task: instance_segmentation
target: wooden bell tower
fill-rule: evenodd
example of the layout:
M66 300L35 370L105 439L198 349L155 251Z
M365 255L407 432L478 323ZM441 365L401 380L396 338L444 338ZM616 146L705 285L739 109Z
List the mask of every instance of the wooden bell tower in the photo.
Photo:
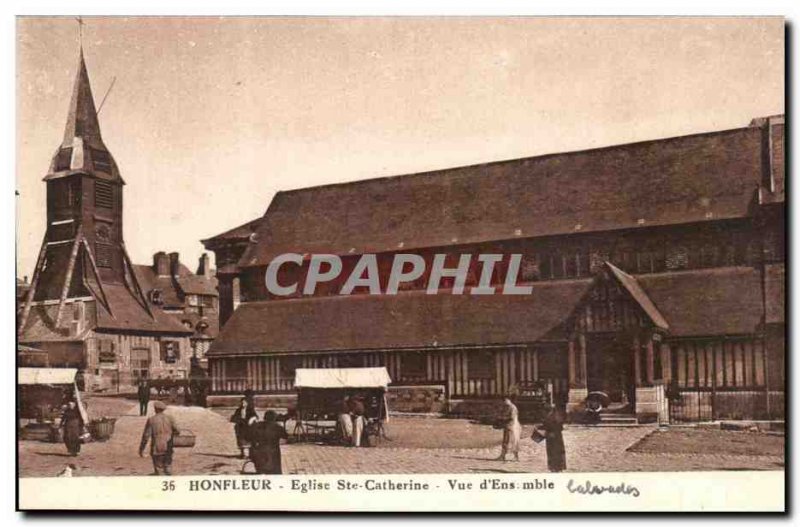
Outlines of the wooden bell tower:
M63 140L54 155L48 172L44 179L47 186L47 227L28 295L19 320L18 333L23 334L32 304L58 302L58 308L53 322L55 329L61 326L64 303L71 299L84 299L100 302L109 313L115 316L104 291L104 284L123 285L149 315L153 315L133 272L133 268L125 248L122 229L123 189L124 184L112 155L103 142L83 52L81 48L78 68L70 104Z

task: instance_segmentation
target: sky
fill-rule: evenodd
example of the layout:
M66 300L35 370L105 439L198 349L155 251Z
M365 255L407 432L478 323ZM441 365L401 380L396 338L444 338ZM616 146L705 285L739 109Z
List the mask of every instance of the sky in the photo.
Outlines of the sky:
M179 252L184 263L194 270L205 239L262 215L276 191L552 153L746 126L753 117L784 113L784 28L782 19L722 18L713 19L513 18L118 18L84 18L83 46L97 105L116 79L99 115L103 137L127 184L124 191L124 239L134 263L149 263L155 251ZM45 229L45 174L62 137L78 59L78 25L73 17L17 19L17 273L31 276Z

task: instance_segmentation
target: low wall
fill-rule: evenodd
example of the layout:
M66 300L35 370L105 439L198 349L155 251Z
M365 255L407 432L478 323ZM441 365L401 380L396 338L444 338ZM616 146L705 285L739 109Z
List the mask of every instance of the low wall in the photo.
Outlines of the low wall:
M440 385L420 385L418 386L390 386L386 394L388 407L392 413L417 413L440 414L446 412L447 408L447 401L445 393L445 387Z
M390 386L387 392L387 402L391 413L421 413L439 414L447 412L447 402L445 394L445 387L440 385L425 385L421 386ZM294 392L284 394L258 394L254 395L255 404L257 408L262 409L270 408L275 409L285 409L296 405L297 396ZM207 406L212 407L225 407L232 408L237 406L244 394L217 394L207 396Z

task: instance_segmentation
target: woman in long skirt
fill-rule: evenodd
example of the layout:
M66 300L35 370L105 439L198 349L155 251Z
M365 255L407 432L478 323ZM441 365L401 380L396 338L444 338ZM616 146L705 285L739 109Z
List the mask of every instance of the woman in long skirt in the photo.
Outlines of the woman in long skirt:
M282 467L280 445L281 439L288 439L285 429L276 422L277 414L273 411L267 411L264 416L264 421L255 424L252 433L252 440L253 444L250 457L258 474L282 474Z
M505 461L508 453L513 453L515 461L519 461L519 448L521 432L521 427L518 417L519 417L518 410L509 397L503 399L505 417L506 421L503 430L503 438L501 454L497 459Z
M81 447L81 441L80 437L82 433L83 425L83 421L79 410L75 401L71 400L66 404L61 417L61 426L63 429L63 439L66 447L70 455L75 456L79 454Z
M545 437L548 468L550 472L560 472L566 470L566 459L564 442L562 433L564 420L561 412L557 410L555 406L551 405L548 413L543 422L542 427Z
M257 421L257 415L251 400L245 397L240 400L240 405L229 420L234 424L234 428L237 445L240 450L240 457L245 458L249 457L250 442L249 433L250 425Z

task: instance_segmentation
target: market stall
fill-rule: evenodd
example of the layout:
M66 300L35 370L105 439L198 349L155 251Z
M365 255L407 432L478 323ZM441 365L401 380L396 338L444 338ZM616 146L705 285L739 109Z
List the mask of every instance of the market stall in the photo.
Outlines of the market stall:
M23 439L57 440L57 421L65 400L71 398L75 400L84 423L88 423L89 419L76 384L77 368L45 368L23 367L17 369L18 399L18 419L27 421L22 431Z
M296 421L294 435L302 441L310 438L337 439L337 417L341 412L343 402L351 397L359 399L363 403L365 414L367 435L375 441L385 438L384 423L388 421L389 412L386 400L386 391L391 379L385 367L365 368L297 369L295 375L295 387L298 391L298 399L295 417Z

